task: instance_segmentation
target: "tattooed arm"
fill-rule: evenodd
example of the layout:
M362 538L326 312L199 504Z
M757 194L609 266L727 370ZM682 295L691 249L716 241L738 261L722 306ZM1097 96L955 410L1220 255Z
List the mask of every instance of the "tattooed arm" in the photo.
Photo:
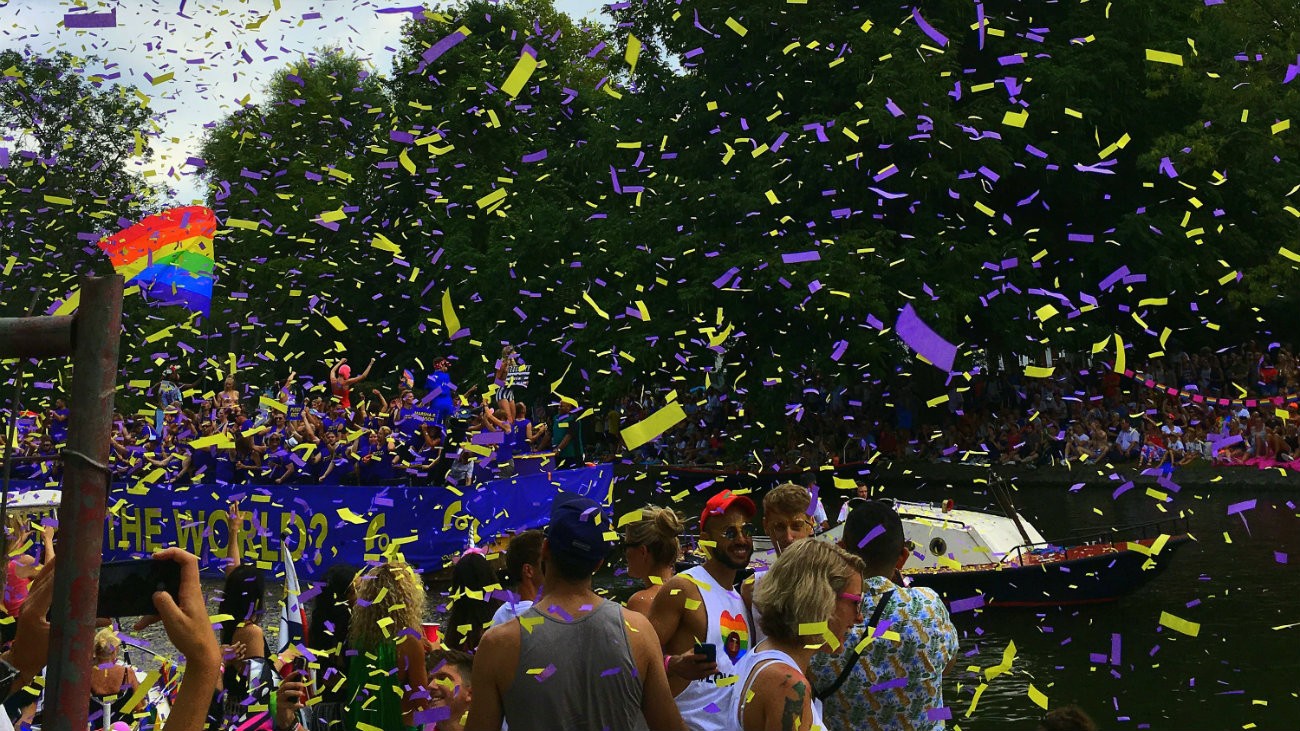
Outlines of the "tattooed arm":
M742 705L743 731L810 731L812 724L812 708L813 696L809 683L798 670L781 662L773 662L760 669L751 686L748 701Z

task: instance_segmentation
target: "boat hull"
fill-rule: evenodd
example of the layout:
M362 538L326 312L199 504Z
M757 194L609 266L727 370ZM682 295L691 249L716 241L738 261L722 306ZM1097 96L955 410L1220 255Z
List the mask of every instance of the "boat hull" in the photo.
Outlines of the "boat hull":
M1136 550L1127 543L1096 546L1092 552L1073 549L1061 558L1017 565L1013 563L903 572L912 585L933 588L950 607L954 602L963 607L966 600L982 597L985 605L1003 607L1038 607L1079 605L1114 601L1138 589L1163 572L1173 555L1189 538L1184 535L1171 537L1158 552L1150 552L1150 541L1138 542Z

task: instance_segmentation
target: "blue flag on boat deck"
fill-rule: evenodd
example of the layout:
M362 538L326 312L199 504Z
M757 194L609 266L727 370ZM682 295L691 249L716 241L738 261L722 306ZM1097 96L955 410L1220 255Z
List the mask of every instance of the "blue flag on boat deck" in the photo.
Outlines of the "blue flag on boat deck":
M300 601L301 591L297 574L287 541L281 541L281 559L284 569L284 582L285 594L280 611L279 653L284 653L288 648L305 643L304 630L306 622L305 611Z

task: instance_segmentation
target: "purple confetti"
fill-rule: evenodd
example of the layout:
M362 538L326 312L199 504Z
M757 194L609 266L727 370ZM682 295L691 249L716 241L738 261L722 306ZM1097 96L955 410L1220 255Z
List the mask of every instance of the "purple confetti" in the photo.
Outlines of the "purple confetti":
M919 318L909 303L901 311L895 324L895 328L900 338L910 347L937 367L946 372L952 371L958 348L941 337Z
M790 264L816 261L820 261L820 253L814 250L799 253L783 254L782 257L783 263Z
M464 40L467 37L459 31L455 31L437 42L422 54L422 61L426 65L434 61L449 50Z
M74 12L67 13L63 16L64 26L70 29L103 28L117 27L116 16L116 10L113 9L106 13Z
M934 41L941 47L946 47L950 40L942 33L929 24L920 14L919 8L913 6L912 11L912 18L917 24L918 28Z

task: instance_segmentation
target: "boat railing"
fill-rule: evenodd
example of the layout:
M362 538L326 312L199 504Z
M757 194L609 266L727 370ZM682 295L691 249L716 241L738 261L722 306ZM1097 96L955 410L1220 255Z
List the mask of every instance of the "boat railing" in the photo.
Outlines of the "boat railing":
M1189 532L1190 519L1185 516L1178 516L1105 529L1087 529L1074 531L1062 538L1018 545L1000 560L1004 563L1024 564L1024 553L1046 552L1063 554L1066 561L1074 558L1073 552L1084 554L1091 552L1079 550L1092 546L1112 544L1124 541L1138 541L1158 538L1162 535L1180 535Z

